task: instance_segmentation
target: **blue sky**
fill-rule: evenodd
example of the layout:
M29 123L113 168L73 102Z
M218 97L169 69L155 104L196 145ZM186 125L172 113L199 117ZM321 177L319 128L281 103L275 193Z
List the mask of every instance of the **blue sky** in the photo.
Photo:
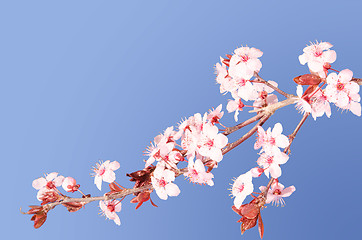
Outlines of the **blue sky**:
M214 187L192 185L180 178L176 180L182 194L166 201L161 200L153 193L152 198L159 207L155 209L147 203L136 211L128 198L124 199L120 227L98 215L99 209L96 203L87 205L82 211L70 214L60 207L50 212L47 222L40 230L33 229L30 217L21 215L18 208L38 204L31 182L45 173L56 171L65 176L75 176L84 192L94 195L101 195L90 177L91 167L99 160L118 160L121 166L117 173L117 181L126 187L133 187L124 174L143 168L143 152L153 138L169 126L175 125L183 118L226 103L230 96L221 95L216 84L213 66L224 55L243 44L263 50L261 77L279 82L280 88L290 93L295 93L294 77L307 72L307 68L299 64L297 57L310 41L320 40L332 43L337 54L337 61L333 66L338 69L350 68L356 77L362 77L361 65L361 1L268 1L63 1L2 1L0 5L0 87L1 129L0 142L3 167L2 176L4 189L1 196L3 237L14 239L86 239L112 238L191 239L240 239L239 216L231 210L232 203L228 190L231 180L253 167L259 155L253 148L254 137L227 155L215 171ZM360 190L362 159L360 152L361 119L333 107L331 118L308 119L292 146L292 154L287 164L283 165L283 174L280 181L287 186L294 185L297 191L286 200L286 207L269 207L262 212L265 228L265 239L355 239L359 234L361 209L358 202L362 195ZM276 113L265 126L273 126L277 121L283 124L285 133L291 133L301 117L291 106ZM246 232L243 239L258 239L257 228ZM228 126L234 125L233 114L226 114L223 123ZM256 185L265 185L267 180L264 176ZM240 132L231 137L231 142L244 133ZM249 116L245 111L238 118L245 119Z

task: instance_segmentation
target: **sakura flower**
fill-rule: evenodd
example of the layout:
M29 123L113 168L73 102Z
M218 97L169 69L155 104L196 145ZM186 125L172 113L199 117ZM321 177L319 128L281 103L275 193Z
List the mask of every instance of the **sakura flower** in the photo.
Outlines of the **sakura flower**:
M210 123L214 125L214 124L219 123L219 119L221 119L224 114L225 113L221 111L222 107L222 104L220 104L216 109L210 110L209 114L207 115L207 119Z
M99 202L99 206L102 212L108 219L112 220L118 225L120 225L121 224L119 216L116 213L121 211L121 202L117 200L104 200L106 201L101 201Z
M248 80L249 79L253 76L254 72L259 72L262 66L262 64L258 58L262 56L263 52L258 49L254 48L244 47L240 47L233 52L236 53L232 56L230 60L229 75L234 78L243 78Z
M281 151L278 147L283 148L287 147L289 144L289 140L286 136L282 134L283 129L281 124L280 123L276 123L272 131L269 127L266 132L262 127L258 126L257 135L257 140L255 144L254 145L254 149L258 149L262 147L262 152L264 151L270 155L277 154Z
M327 42L319 42L321 43L316 42L318 43L313 43L309 46L305 47L303 50L303 54L299 56L299 60L302 65L304 65L307 63L309 68L312 73L317 73L320 77L325 78L326 76L327 69L330 67L330 63L333 63L336 59L336 53L334 50L330 50L330 49L333 45Z
M269 178L269 172L272 178L279 178L281 175L281 169L279 165L286 163L288 161L289 157L288 155L280 151L274 155L270 155L266 153L262 153L258 160L257 161L258 165L264 168L264 172L267 177Z
M220 162L221 161L223 157L221 149L226 146L228 142L228 138L224 135L218 133L218 129L216 126L209 124L205 124L203 128L203 130L201 138L199 144L199 154L205 157L208 157L215 161Z
M64 178L63 176L58 176L58 173L54 172L47 174L45 178L43 177L36 179L32 182L32 186L37 190L40 190L44 188L49 190L52 189L56 189L56 187L58 187L62 185Z
M212 179L214 177L212 173L209 172L208 174L205 170L205 169L204 165L200 159L196 159L195 164L192 159L190 159L188 165L188 170L184 175L187 177L189 177L190 181L195 183L202 184L207 184L211 186L215 185Z
M164 134L160 134L155 137L154 140L154 145L153 143L147 148L146 153L149 157L145 165L146 168L156 161L167 160L168 156L168 155L172 150L174 148L175 144L173 137L176 133L177 132L173 131L173 127L168 127L164 132Z
M233 95L234 98L238 98L239 97L247 101L251 100L253 92L254 92L254 86L249 80L242 78L235 78L234 81L237 88L237 96Z
M74 178L70 177L66 177L63 182L62 185L63 189L68 192L73 192L77 191L80 186L79 184L76 184L76 180Z
M100 164L98 162L96 165L93 169L94 173L94 178L95 176L94 182L99 190L101 190L102 181L104 181L110 183L114 182L116 179L116 177L114 171L118 169L120 166L120 164L116 161L110 162L110 160L108 160Z
M220 93L225 93L229 91L232 87L232 81L231 83L232 78L228 75L228 72L226 68L226 65L222 63L222 65L221 66L218 62L215 66L216 73L217 75L216 80L220 85ZM223 58L220 58L221 61L223 61Z
M327 86L325 90L325 93L329 101L335 103L337 107L350 110L356 115L359 116L361 115L361 107L359 103L360 101L359 89L359 85L355 82L351 81L352 80L353 72L348 69L343 69L339 74L333 73L329 74L327 78Z
M240 98L239 98L235 100L229 100L229 101L226 108L227 108L228 112L231 113L229 112L234 112L235 110L234 119L237 123L238 119L239 111L242 111L244 106L245 106L243 102L242 102Z
M256 107L262 107L266 105L273 104L279 101L276 95L272 94L271 94L274 90L263 83L254 83L254 90L252 94L251 95L250 100L254 100L254 102L253 106ZM279 85L276 82L272 81L268 81L268 83L276 87Z
M254 188L252 181L252 174L250 171L246 173L241 175L235 180L231 190L232 194L235 197L234 202L234 206L239 209L243 202L246 197L247 196L253 192Z
M291 186L287 188L284 188L284 185L283 185L277 181L274 181L269 190L268 190L266 202L267 204L272 202L272 204L276 204L278 206L280 203L282 206L285 205L285 200L284 202L283 197L288 197L297 189L293 186ZM266 188L265 186L261 186L260 188L259 186L259 190L263 192Z
M319 89L314 94L310 99L311 103L311 111L312 117L313 117L315 121L317 117L320 117L324 115L324 112L328 118L331 116L331 110L329 100L328 102L327 97L323 91Z
M157 164L156 168L153 173L153 176L151 176L151 182L157 194L161 199L166 200L167 200L168 196L177 196L180 194L180 190L176 184L175 184L171 182L175 180L175 174L172 170L165 169L165 165L161 162Z
M300 113L304 114L305 113L310 113L312 111L311 106L303 97L303 87L300 85L298 85L297 88L297 93L298 99L296 105L296 107Z

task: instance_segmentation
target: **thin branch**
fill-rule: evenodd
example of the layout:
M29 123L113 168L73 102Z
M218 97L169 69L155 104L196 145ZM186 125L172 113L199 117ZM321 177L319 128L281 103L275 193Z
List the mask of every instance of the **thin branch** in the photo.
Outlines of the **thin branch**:
M258 79L260 83L264 83L266 85L279 93L287 98L288 98L290 94L288 94L277 87L276 87L269 83L267 81L260 77L258 73L256 72L254 72L254 77Z
M233 149L249 138L251 136L257 131L258 126L262 126L272 114L270 113L264 115L263 116L260 120L250 131L245 134L240 138L234 142L230 144L229 144L223 149L222 153L225 154Z
M352 78L352 81L356 82L357 84L362 85L362 78Z
M265 115L263 114L258 114L253 117L235 126L226 128L223 132L223 134L227 136L228 135L248 125L257 121L263 117Z

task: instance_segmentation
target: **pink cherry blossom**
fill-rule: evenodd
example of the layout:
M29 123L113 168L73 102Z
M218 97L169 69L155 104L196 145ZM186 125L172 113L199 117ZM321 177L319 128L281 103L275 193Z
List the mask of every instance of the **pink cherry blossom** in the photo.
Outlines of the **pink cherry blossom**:
M229 75L234 78L243 78L247 80L251 78L253 76L254 72L259 72L262 66L262 64L258 58L262 56L263 52L258 49L254 48L244 47L240 47L235 50L233 55L230 60Z
M54 172L51 173L46 175L45 178L43 177L36 179L32 182L32 186L37 190L40 190L44 188L49 190L51 189L55 189L60 186L62 185L64 178L63 176L58 176L58 173Z
M161 199L166 200L167 200L168 196L177 196L180 194L180 190L176 184L175 184L171 182L175 180L175 174L173 171L166 169L164 163L160 162L159 162L156 167L156 168L153 173L153 176L151 176L151 182L157 194Z
M110 162L110 160L106 160L108 161L97 163L96 165L93 169L94 173L94 178L95 176L94 182L99 190L101 190L102 181L104 181L110 183L114 182L116 179L116 177L114 171L118 169L120 166L119 162L116 161Z
M298 85L297 88L297 92L298 100L296 104L296 107L299 112L303 114L307 112L308 113L310 113L312 110L311 105L302 97L303 95L303 87L300 85Z
M339 74L333 73L329 74L327 78L327 86L325 90L325 93L329 101L335 103L337 107L339 107L343 109L347 109L351 111L356 115L359 116L361 115L361 105L359 104L360 100L359 89L360 89L359 85L355 82L351 81L353 76L353 72L348 69L343 69Z
M209 124L205 124L203 128L202 135L200 139L198 147L199 147L199 154L205 157L208 157L215 161L220 162L221 161L223 157L221 149L226 146L228 142L228 138L224 135L220 133L219 135L218 131L219 131L217 127L213 125Z
M331 109L329 101L328 102L327 97L323 91L319 89L319 90L316 91L310 99L311 103L311 111L312 117L313 117L315 121L317 117L320 117L324 115L324 112L328 118L331 116Z
M103 215L105 215L108 219L112 220L118 225L120 225L121 224L119 216L118 217L117 212L120 212L122 207L121 206L121 202L117 200L104 200L106 201L101 201L99 202L99 206Z
M272 204L276 204L278 206L280 203L282 206L285 205L285 200L284 202L283 197L288 197L297 189L293 186L291 186L287 188L284 188L284 185L283 185L277 181L274 181L269 190L268 190L266 202L268 204L272 202ZM264 192L266 188L265 186L261 186L260 188L259 186L260 191Z
M281 175L281 169L279 165L286 163L288 161L289 157L288 155L284 153L279 151L279 152L273 155L270 155L266 153L262 153L258 160L257 161L258 165L264 168L264 172L267 177L269 178L269 172L272 178L279 178Z
M254 83L254 90L251 95L250 100L252 100L254 101L253 106L256 107L262 107L266 105L273 104L279 101L276 95L272 94L271 93L275 90L262 83ZM278 85L276 82L272 81L268 81L268 83L276 87L278 87Z
M79 186L80 185L76 184L76 180L74 178L70 177L66 177L63 182L62 185L63 189L68 192L74 192L78 190Z
M239 98L235 100L229 100L226 109L227 107L227 111L230 113L235 111L234 118L234 119L237 123L238 119L239 111L243 111L244 106L245 106L243 102L242 102L240 98Z
M276 123L272 131L269 127L266 132L262 127L258 126L257 135L257 140L255 144L254 145L254 149L258 149L262 147L262 152L265 152L271 155L278 154L280 151L279 147L280 148L284 148L288 146L289 144L289 138L282 134L283 129L281 124L280 123Z
M210 110L209 114L207 115L207 119L210 123L214 125L215 124L219 123L219 120L223 117L224 113L224 112L220 111L222 110L222 104L220 104L216 109Z
M333 45L327 42L319 42L321 43L315 42L317 43L312 43L311 45L304 48L303 50L303 54L299 56L299 60L302 65L304 65L307 63L309 68L312 73L317 73L320 77L325 78L326 76L327 69L324 67L333 62L336 60L336 53L334 50L330 50L330 49Z
M184 175L190 179L190 181L199 184L207 184L211 186L215 185L214 184L213 180L211 179L215 176L211 173L207 173L204 165L200 159L196 159L195 164L192 159L190 159L188 165L188 170Z
M254 188L252 181L252 174L250 171L246 173L241 175L235 180L231 190L232 194L235 198L234 201L234 205L236 208L240 208L245 198L253 192Z

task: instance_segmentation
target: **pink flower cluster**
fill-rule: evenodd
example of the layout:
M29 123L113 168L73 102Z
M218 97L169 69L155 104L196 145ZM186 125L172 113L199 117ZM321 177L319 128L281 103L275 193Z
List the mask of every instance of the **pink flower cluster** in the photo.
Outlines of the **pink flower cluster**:
M46 177L41 177L36 179L32 182L32 186L38 191L37 195L37 199L40 201L44 201L47 195L48 196L52 194L56 194L60 191L56 188L62 186L63 189L68 192L73 192L77 191L80 186L81 185L77 184L75 179L71 177L58 176L58 173L54 172L51 173L44 176Z
M328 85L324 89L317 87L308 92L306 91L311 90L310 86L303 94L303 90L302 86L298 85L297 90L297 94L299 98L297 105L301 112L307 112L311 113L314 119L323 116L325 113L327 117L331 117L331 112L330 103L334 103L338 107L344 110L348 110L357 116L361 116L361 108L359 91L360 87L357 83L352 81L353 73L351 70L347 69L342 70L338 74L334 72L327 74L331 67L330 63L333 63L336 59L336 52L329 49L333 46L327 42L319 42L321 43L316 43L304 48L303 54L299 56L300 63L303 64L307 63L311 73L320 76L323 83Z
M151 182L157 194L160 198L165 200L170 196L177 196L180 192L179 188L173 182L175 179L175 173L178 173L178 164L184 161L188 161L188 171L183 174L192 182L199 184L207 184L211 186L214 184L212 180L213 174L206 171L204 166L208 162L212 162L214 167L222 160L223 156L222 149L227 145L228 141L227 137L223 134L219 133L219 129L216 125L223 116L222 105L220 105L215 109L211 110L203 115L198 113L182 121L179 125L176 132L173 127L167 128L163 133L155 137L153 142L147 149L146 154L148 158L144 167L148 167L155 162L157 162L156 167L151 177ZM176 148L176 146L181 146L181 149ZM179 145L175 142L180 140Z
M221 62L216 64L215 67L217 76L216 80L220 85L220 92L225 93L230 92L234 100L229 100L227 107L228 112L235 112L234 117L235 121L238 121L239 111L242 111L245 105L242 101L254 101L253 106L255 107L259 107L278 102L277 96L272 94L273 89L261 83L252 83L251 79L254 75L255 72L259 72L262 66L262 64L258 58L264 54L259 49L246 47L240 47L234 51L234 55L227 55L228 59L220 58ZM270 84L277 87L277 82L269 81Z

